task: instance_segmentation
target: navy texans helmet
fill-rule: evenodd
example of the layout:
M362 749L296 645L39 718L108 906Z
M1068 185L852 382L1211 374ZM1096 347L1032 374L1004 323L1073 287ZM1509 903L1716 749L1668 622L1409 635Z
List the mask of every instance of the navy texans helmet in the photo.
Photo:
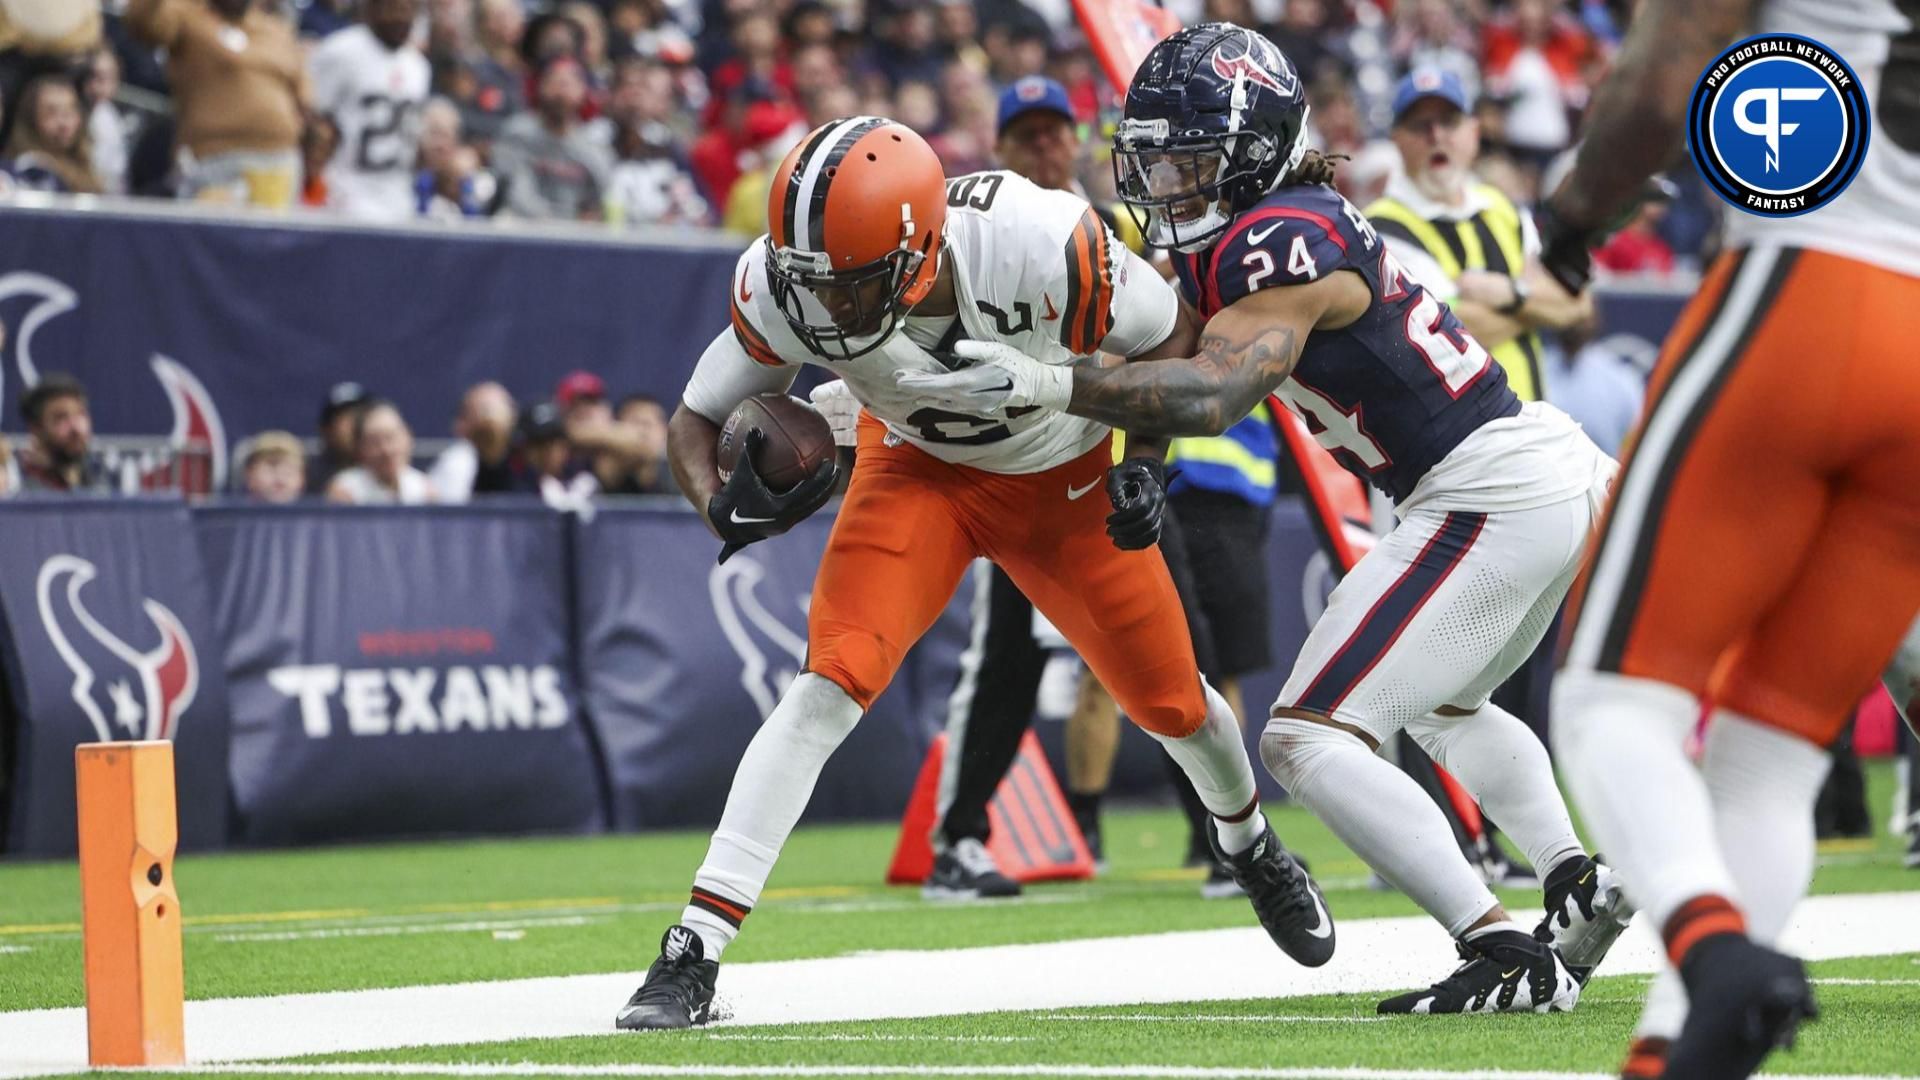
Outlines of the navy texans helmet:
M1141 63L1128 90L1113 157L1116 186L1150 245L1187 252L1201 250L1229 227L1235 214L1250 208L1292 174L1305 154L1308 107L1304 88L1294 66L1272 42L1258 33L1230 23L1214 22L1185 28L1158 43Z

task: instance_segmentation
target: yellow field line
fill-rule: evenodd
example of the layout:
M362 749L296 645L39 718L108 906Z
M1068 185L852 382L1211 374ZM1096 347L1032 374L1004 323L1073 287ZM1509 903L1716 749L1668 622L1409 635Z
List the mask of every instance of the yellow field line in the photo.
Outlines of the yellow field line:
M469 912L502 912L570 908L613 907L630 901L615 897L591 897L587 898L538 898L525 900L454 902L403 906L389 911L366 908L351 908L187 916L182 919L183 925L217 925L367 918L385 914L455 914ZM855 886L816 886L769 889L762 894L764 899L835 899L864 894L873 890ZM0 925L0 936L23 936L80 933L83 924L75 922ZM637 902L658 902L679 899L677 894L651 894Z

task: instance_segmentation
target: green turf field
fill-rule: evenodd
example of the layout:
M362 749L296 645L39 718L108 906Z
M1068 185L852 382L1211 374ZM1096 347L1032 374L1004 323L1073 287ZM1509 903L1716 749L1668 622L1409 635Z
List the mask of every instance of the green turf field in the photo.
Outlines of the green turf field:
M187 992L192 1000L640 971L652 957L661 929L675 920L706 835L681 834L422 844L183 857L176 868L186 926ZM1426 1069L1448 1077L1497 1069L1602 1074L1617 1065L1647 977L1597 978L1573 1015L1376 1019L1373 993L1214 1001L1028 1011L898 1020L719 1027L695 1033L590 1036L385 1049L295 1060L408 1065L413 1070L464 1063L484 1074L528 1074L545 1065L608 1074L699 1075L732 1066L736 1075L821 1075L843 1066L862 1075L1048 1074L1123 1075L1186 1067L1194 1078L1258 1074L1244 1071L1347 1067L1355 1078ZM893 826L804 826L795 836L746 932L727 954L727 965L846 956L864 951L958 949L1252 926L1245 902L1199 900L1197 871L1177 869L1185 828L1172 811L1136 810L1107 815L1110 873L1095 882L1037 886L1018 904L927 905L914 890L878 885L896 835ZM1920 953L1820 961L1814 966L1826 1015L1775 1068L1792 1074L1920 1076ZM77 874L70 864L0 864L0 1012L82 1004ZM1309 858L1343 930L1360 919L1417 914L1404 898L1368 888L1364 868L1304 812L1282 808L1271 815L1285 840ZM1920 891L1920 872L1902 870L1898 838L1824 848L1815 894ZM1165 973L1175 985L1204 980L1208 956L1195 955L1191 969ZM1875 818L1882 817L1890 778L1884 767L1872 771ZM1537 893L1507 894L1514 907L1538 906ZM608 1025L625 989L603 1003ZM0 1076L10 1048L0 1043Z

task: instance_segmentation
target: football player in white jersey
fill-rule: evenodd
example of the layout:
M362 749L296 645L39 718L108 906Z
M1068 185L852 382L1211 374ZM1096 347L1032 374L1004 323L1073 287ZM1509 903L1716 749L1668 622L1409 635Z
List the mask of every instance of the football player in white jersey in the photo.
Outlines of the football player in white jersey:
M421 113L430 91L430 65L412 41L419 0L365 0L364 22L331 34L315 48L309 61L316 109L328 117L340 135L327 170L328 205L355 219L370 221L400 221L416 216L415 171Z
M726 546L720 558L786 530L824 502L836 479L833 461L786 493L771 493L752 468L753 439L727 479L716 471L716 442L728 414L750 394L786 391L803 363L837 371L863 405L856 466L817 575L809 611L807 665L747 747L680 924L668 929L645 982L617 1016L622 1029L685 1027L707 1021L719 956L753 906L827 759L894 674L906 651L943 610L974 557L991 557L1078 650L1130 717L1168 748L1212 813L1214 841L1274 941L1302 964L1322 965L1334 951L1333 923L1306 872L1284 851L1260 811L1250 762L1230 708L1199 676L1181 606L1155 541L1164 497L1163 466L1150 445L1130 440L1128 460L1112 464L1109 429L1100 423L1031 409L984 417L943 411L895 385L900 371L941 371L958 340L1004 341L1059 364L1102 351L1139 360L1189 347L1193 333L1168 285L1117 241L1083 200L999 171L944 180L939 159L916 132L878 117L857 117L822 125L788 155L771 180L768 233L740 258L732 284L732 324L704 352L669 425L669 456L678 483Z
M1920 43L1915 4L1885 0L1649 0L1640 6L1611 76L1596 93L1577 165L1542 214L1543 264L1572 288L1587 275L1589 243L1677 153L1700 74L1737 39L1760 34L1798 34L1849 63L1871 113L1857 178L1825 205L1791 218L1730 212L1727 245L1669 336L1596 553L1591 555L1558 689L1554 738L1572 795L1664 940L1671 965L1653 985L1625 1075L1709 1080L1747 1076L1815 1010L1802 963L1771 948L1808 885L1814 866L1813 806L1830 762L1824 751L1890 659L1920 604L1920 363L1916 363L1913 313L1920 308L1920 70L1909 59ZM1703 699L1713 706L1698 766L1686 752Z

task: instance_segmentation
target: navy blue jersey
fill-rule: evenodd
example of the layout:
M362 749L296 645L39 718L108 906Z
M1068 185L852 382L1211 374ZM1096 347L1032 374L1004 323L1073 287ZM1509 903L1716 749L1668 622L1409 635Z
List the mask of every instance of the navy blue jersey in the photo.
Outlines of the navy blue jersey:
M1345 328L1309 334L1297 367L1278 393L1307 423L1319 443L1350 470L1400 502L1429 470L1488 420L1517 415L1521 407L1500 366L1467 332L1450 310L1402 271L1363 214L1333 189L1319 184L1281 188L1238 217L1220 242L1201 253L1174 257L1184 297L1207 319L1258 289L1307 283L1343 269L1360 274L1374 296L1366 313Z

